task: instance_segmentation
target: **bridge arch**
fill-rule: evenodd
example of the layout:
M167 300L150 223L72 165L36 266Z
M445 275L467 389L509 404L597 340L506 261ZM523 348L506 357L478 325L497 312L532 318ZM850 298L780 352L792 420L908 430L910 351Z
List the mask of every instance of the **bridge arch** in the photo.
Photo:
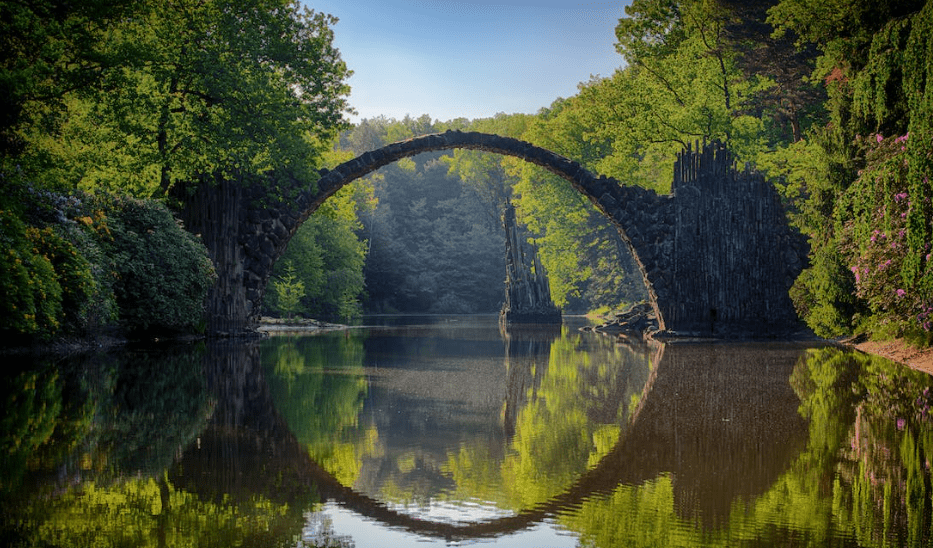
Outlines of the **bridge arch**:
M444 133L426 135L394 143L373 151L367 152L330 170L323 169L315 191L307 194L298 205L301 212L289 234L289 238L299 226L330 197L346 185L382 167L407 157L427 152L456 149L471 149L515 157L537 165L566 180L578 191L586 197L614 224L633 255L647 289L651 305L656 312L661 329L664 329L664 320L659 310L653 281L641 259L641 255L657 256L656 252L636 248L627 234L628 216L616 211L618 205L630 201L629 212L642 212L633 220L644 222L644 212L656 209L665 200L652 191L634 187L624 188L614 179L594 175L577 162L548 150L514 138L476 132L448 131ZM273 259L278 259L284 251L284 244Z
M746 168L738 171L729 152L717 142L684 151L675 164L671 194L664 195L591 173L575 161L520 140L485 133L451 131L408 139L365 153L330 170L322 170L320 179L311 189L293 181L293 200L270 199L268 181L205 181L180 213L189 231L201 235L220 276L208 300L208 330L214 334L252 332L258 325L262 298L274 265L301 224L328 198L345 185L395 161L424 152L464 148L512 156L536 164L566 180L612 222L627 245L642 276L661 330L692 336L786 336L802 329L787 292L805 265L809 251L805 237L789 228L779 194L761 175Z

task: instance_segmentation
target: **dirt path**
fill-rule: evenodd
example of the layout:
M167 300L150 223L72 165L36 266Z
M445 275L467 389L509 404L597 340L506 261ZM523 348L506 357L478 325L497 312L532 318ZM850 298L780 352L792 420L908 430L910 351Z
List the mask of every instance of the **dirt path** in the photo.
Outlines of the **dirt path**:
M933 375L933 348L919 349L912 347L902 341L897 340L893 341L874 342L874 341L865 342L854 345L855 348L867 353L881 356L906 365L914 369L921 370Z

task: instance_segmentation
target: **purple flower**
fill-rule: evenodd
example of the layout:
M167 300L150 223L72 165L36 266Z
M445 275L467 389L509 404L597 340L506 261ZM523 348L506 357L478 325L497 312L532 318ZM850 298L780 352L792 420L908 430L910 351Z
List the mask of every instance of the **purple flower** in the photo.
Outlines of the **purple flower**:
M898 418L896 422L897 428L899 430L903 430L906 424L906 420L902 418Z
M902 192L894 195L895 202L899 202L904 199L908 197L908 195L906 192Z
M897 289L896 291L896 295L899 297L903 297L906 295L906 291L903 289Z
M883 140L884 139L882 135L881 134L877 134L876 137L876 141L877 143L881 143Z

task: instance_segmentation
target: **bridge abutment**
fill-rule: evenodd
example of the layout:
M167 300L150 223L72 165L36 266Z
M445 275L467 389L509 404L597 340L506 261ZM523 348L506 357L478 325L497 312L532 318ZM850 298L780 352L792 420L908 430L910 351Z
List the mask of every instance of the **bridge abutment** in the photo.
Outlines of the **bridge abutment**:
M808 252L807 240L788 225L784 207L776 190L760 174L747 168L737 169L732 155L718 142L682 151L675 165L671 204L675 227L671 239L671 292L658 302L670 331L716 336L779 336L802 329L788 292L804 266Z
M721 145L712 144L683 152L677 161L671 195L663 195L590 173L578 163L524 141L481 133L450 131L402 141L365 154L329 170L323 170L315 188L296 189L293 181L267 182L236 183L228 181L204 183L197 196L184 198L182 217L188 229L201 235L221 276L208 304L209 332L234 334L257 326L263 294L274 264L300 225L329 197L349 183L395 161L424 152L464 148L513 156L540 166L568 181L611 220L634 255L662 330L690 336L781 336L802 329L787 293L805 263L808 249L804 238L789 228L778 194L757 172L735 169L731 155ZM273 192L289 194L289 199L269 199Z

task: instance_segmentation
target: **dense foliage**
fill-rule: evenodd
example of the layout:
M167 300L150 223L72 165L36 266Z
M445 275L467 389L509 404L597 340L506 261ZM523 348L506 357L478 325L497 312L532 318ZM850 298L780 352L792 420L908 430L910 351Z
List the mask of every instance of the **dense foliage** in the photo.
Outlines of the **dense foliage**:
M358 204L367 205L370 191L365 184L357 183L329 200L304 223L290 241L284 255L274 267L274 277L265 295L265 304L268 311L274 315L289 317L296 314L323 319L345 320L361 314L361 296L364 290L364 277L363 272L366 255L365 242L356 234L362 227L358 218Z
M205 295L214 276L213 267L204 248L193 235L183 229L162 203L122 197L91 196L80 192L68 196L45 191L13 181L6 181L0 214L2 220L3 266L0 282L5 296L0 328L6 336L26 336L19 340L46 339L57 334L79 336L118 326L128 332L166 332L191 330L200 323Z
M287 189L313 186L319 168L408 137L449 129L475 130L520 138L572 158L592 171L664 193L669 187L675 153L694 141L722 139L741 161L754 163L783 194L791 223L811 239L810 263L790 293L802 318L821 336L864 332L929 343L933 326L933 186L933 73L933 3L922 0L831 2L817 6L802 0L633 0L615 30L624 67L580 84L578 93L534 114L501 114L489 119L436 121L429 117L363 120L351 128L344 123L348 70L332 43L334 18L283 0L90 2L65 6L51 2L1 3L3 116L0 120L0 171L10 191L2 209L4 330L41 335L106 326L117 316L131 322L120 296L127 281L111 275L114 247L105 231L123 226L105 209L78 208L60 219L27 214L23 191L56 212L78 190L170 199L171 206L183 206L192 189L208 180L265 181L271 203L288 199ZM289 266L304 291L293 313L341 319L366 311L445 312L495 311L502 298L501 207L510 199L538 248L557 302L570 311L620 306L646 298L638 272L618 233L560 178L519 160L469 150L422 155L385 167L331 201L302 226L273 275L280 285ZM264 306L268 313L286 314L275 288L271 283ZM186 280L194 294L207 278Z
M290 0L91 2L72 4L43 0L0 3L0 85L4 111L0 121L0 169L5 195L2 207L4 331L41 336L92 332L114 324L131 331L192 329L202 322L205 294L215 278L204 246L177 224L161 201L183 212L193 191L209 180L262 181L276 200L289 198L274 188L284 181L289 188L313 186L324 156L345 115L348 71L333 43L333 17L311 11Z
M820 50L812 79L824 82L827 93L825 125L813 129L809 141L812 163L789 174L799 183L795 200L803 214L800 225L810 236L815 260L795 288L805 320L821 335L837 335L853 331L868 331L880 336L904 336L929 344L932 325L929 320L933 298L933 268L930 263L933 177L933 47L933 5L929 2L856 2L841 11L823 11L796 1L783 1L771 11L771 20L779 30L798 33L800 41L815 44Z
M193 235L183 230L164 205L158 202L124 198L116 202L108 223L112 239L105 244L113 263L116 277L114 288L122 325L132 331L158 329L184 330L193 327L201 321L201 313L205 296L214 276L213 267L203 247Z

